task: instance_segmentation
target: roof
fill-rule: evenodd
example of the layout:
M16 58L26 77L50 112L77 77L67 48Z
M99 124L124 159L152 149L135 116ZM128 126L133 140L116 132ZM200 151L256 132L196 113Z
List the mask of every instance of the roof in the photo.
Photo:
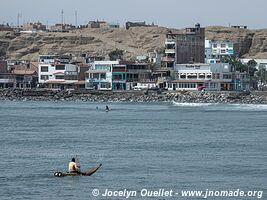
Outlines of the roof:
M195 80L174 80L170 82L177 83L204 83L209 81L207 80L199 80L193 79Z
M21 75L32 75L37 74L37 72L33 70L19 69L14 69L12 72L12 74Z

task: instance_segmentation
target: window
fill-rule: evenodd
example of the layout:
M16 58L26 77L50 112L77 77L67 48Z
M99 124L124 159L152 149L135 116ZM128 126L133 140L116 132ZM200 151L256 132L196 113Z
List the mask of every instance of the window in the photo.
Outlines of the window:
M65 70L65 65L56 65L55 69L58 70Z
M226 44L221 44L221 48L225 48L226 46Z
M226 52L226 50L225 49L221 49L221 54L225 54Z
M92 76L93 79L99 79L99 74L97 73L93 73Z
M100 76L101 79L106 79L106 74L105 73L101 73Z
M111 84L109 83L101 83L100 86L100 88L104 88L107 89L111 88Z
M41 77L41 80L49 80L49 76L47 75L41 75L40 79Z
M213 48L217 48L217 44L213 44Z
M41 66L41 72L48 72L48 66Z
M186 75L184 74L180 74L180 79L186 79Z
M58 79L62 80L63 79L64 81L64 76L57 75L56 77L55 75L55 79Z

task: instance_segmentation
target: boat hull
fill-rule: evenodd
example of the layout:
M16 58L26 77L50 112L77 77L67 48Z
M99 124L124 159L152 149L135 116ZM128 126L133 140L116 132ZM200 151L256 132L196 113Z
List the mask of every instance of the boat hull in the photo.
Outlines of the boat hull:
M54 173L54 176L57 177L74 176L90 176L96 172L98 171L98 170L102 165L101 163L99 166L92 168L91 168L88 170L84 172L78 173L62 172L58 171Z

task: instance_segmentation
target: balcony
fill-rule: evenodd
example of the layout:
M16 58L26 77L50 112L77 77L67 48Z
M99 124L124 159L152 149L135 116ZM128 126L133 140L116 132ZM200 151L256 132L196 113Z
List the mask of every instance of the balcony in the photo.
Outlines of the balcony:
M165 49L165 54L175 54L175 52L176 54L175 49Z

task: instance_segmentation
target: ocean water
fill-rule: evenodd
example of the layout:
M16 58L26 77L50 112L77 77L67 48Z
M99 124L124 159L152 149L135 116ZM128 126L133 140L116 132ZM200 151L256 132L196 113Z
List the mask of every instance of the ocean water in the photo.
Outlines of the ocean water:
M1 163L0 184L0 199L49 199L53 200L64 199L125 199L125 197L106 197L102 196L106 189L113 191L126 189L139 192L144 188L152 191L161 189L173 190L178 194L174 197L156 197L152 199L202 199L204 197L181 197L181 190L202 190L217 191L226 190L263 191L262 199L267 199L267 105L245 105L235 104L231 105L215 104L159 103L108 103L111 111L105 112L106 103L70 102L19 102L1 101L0 106L0 139L1 143L0 154ZM60 178L52 176L55 171L66 171L71 157L78 155L82 170L102 164L102 168L90 177L66 177ZM208 199L260 199L260 195L252 197L208 197ZM101 194L97 198L92 195L93 189L98 189ZM151 199L138 195L130 199Z

